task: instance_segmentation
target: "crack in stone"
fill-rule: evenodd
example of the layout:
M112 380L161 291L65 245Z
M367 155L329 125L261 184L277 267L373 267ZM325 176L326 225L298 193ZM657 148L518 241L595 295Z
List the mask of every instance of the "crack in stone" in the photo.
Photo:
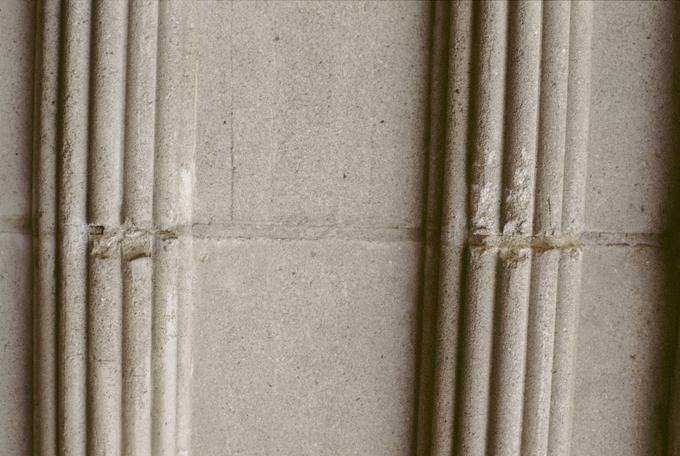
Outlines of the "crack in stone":
M579 236L543 236L539 235L529 236L497 235L473 235L468 236L468 245L473 247L484 248L492 248L518 250L523 249L531 249L540 251L549 250L560 250L580 248L583 244Z
M170 228L161 229L151 228L139 228L127 223L116 227L106 227L102 225L90 224L88 232L91 242L90 256L103 259L114 257L118 251L125 261L131 261L139 258L152 257L154 246L154 239L156 235L161 242L174 240L178 238L178 230Z

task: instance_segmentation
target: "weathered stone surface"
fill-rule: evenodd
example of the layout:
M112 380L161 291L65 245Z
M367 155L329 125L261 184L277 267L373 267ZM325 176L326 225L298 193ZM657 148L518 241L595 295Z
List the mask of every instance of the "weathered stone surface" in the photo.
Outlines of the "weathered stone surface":
M211 18L201 23L199 40L208 51L203 51L201 65L209 68L199 73L199 133L197 155L197 222L323 225L380 226L419 226L423 161L429 5L413 2L200 2L198 11Z
M664 291L664 268L659 247L640 246L603 246L586 248L584 256L583 287L579 326L579 338L576 362L575 418L572 454L587 455L613 454L630 456L634 455L663 454L666 416L670 402L668 388L671 371L674 309L668 305Z
M673 281L665 241L677 143L677 2L667 1L591 2L177 1L83 2L5 0L0 11L0 454L252 455L347 454L376 455L640 455L678 453L680 393L670 390L672 376L678 389L676 304L665 285ZM667 427L673 400L677 414Z
M0 454L30 455L32 432L31 412L32 408L31 367L32 357L31 334L31 238L29 229L31 216L31 166L33 74L34 36L34 2L8 1L0 4Z
M572 420L573 366L580 281L590 84L590 45L592 26L592 5L587 2L552 2L545 5L535 2L457 2L437 5L432 40L451 44L433 47L431 104L434 113L443 97L447 107L431 120L430 162L428 194L423 309L418 407L417 450L418 454L491 454L496 455L568 453ZM448 71L450 86L439 82ZM437 140L437 132L447 140Z
M30 236L20 233L0 233L0 311L3 316L0 321L0 387L0 451L5 454L28 455L31 447L31 372L31 291Z
M34 5L32 1L9 0L3 3L0 9L0 50L2 57L0 64L0 164L0 223L3 231L9 229L25 229L30 223L31 182L30 175L31 171L30 152L32 140L32 119L34 32Z
M356 239L273 239L269 237L248 239L195 239L196 285L195 333L194 452L200 454L240 454L259 455L282 454L360 454L409 455L414 403L418 243L412 240L379 242Z
M38 38L36 49L35 140L33 153L34 317L34 454L105 455L181 455L189 451L190 415L189 397L191 370L191 199L193 176L195 70L192 8L190 2L65 2L46 0L36 7Z
M590 134L587 226L589 230L598 231L645 233L661 231L665 228L668 186L674 178L669 165L674 155L673 145L675 128L673 82L678 76L674 71L674 51L677 47L678 7L672 2L616 2L616 8L606 2L594 2L593 52L591 118Z

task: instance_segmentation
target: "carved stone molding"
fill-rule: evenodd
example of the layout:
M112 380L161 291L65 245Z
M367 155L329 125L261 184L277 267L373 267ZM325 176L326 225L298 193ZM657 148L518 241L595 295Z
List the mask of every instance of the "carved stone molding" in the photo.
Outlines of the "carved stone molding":
M191 199L195 134L195 70L191 3L142 1L122 2L94 2L43 0L38 7L38 22L34 178L35 308L34 448L37 455L184 454L189 452L191 356Z
M558 1L554 2L458 2L438 4L435 10L431 86L430 162L427 217L427 248L425 257L417 441L417 454L514 455L569 454L573 387L573 365L580 284L590 81L591 3Z

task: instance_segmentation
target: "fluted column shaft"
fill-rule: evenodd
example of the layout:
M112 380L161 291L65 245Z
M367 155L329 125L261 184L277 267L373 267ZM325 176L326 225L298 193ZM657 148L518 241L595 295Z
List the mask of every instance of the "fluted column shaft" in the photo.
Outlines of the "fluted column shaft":
M440 5L434 14L447 15L448 26L435 29L432 51L439 52L436 42L446 41L448 77L443 121L431 122L431 127L442 128L442 141L431 140L429 180L440 183L428 191L427 246L424 282L436 290L424 293L424 307L417 447L419 455L568 455L571 433L573 366L580 287L581 253L580 240L583 224L590 76L591 2L461 1L451 3L447 12ZM437 100L435 77L441 70L433 69L433 100ZM444 58L432 58L433 66Z
M160 455L189 454L189 411L191 295L191 206L195 113L195 69L191 3L141 0L91 2L42 0L37 7L39 29L36 88L36 132L34 166L35 280L35 453L41 455Z

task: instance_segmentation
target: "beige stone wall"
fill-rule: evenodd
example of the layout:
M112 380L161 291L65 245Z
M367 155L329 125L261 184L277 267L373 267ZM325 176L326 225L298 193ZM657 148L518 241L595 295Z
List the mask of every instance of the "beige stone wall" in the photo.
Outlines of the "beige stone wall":
M678 7L672 2L630 1L508 4L502 3L211 1L95 5L79 2L5 0L0 6L0 295L0 454L389 455L499 454L662 455L674 437L677 424L668 426L677 331L665 233L673 220L677 115ZM577 224L553 213L576 213L581 199L585 204ZM571 150L564 164L545 155ZM497 193L483 205L483 188ZM487 166L494 154L506 165ZM485 320L470 311L489 311Z
M0 409L0 451L4 454L29 454L31 435L31 285L32 268L31 263L31 169L34 30L34 6L29 2L3 2L0 8L0 47L2 51L0 70L0 164L0 286L0 310L3 316L0 321L0 395L2 402Z
M678 15L676 4L660 2L616 2L616 8L596 2L594 6L593 62L587 215L587 226L591 232L615 233L610 240L585 251L578 353L574 437L574 454L662 454L668 400L667 382L677 297L669 299L664 290L668 278L660 235L667 227L670 204L668 198L669 186L677 177L672 168L677 152L675 98Z

